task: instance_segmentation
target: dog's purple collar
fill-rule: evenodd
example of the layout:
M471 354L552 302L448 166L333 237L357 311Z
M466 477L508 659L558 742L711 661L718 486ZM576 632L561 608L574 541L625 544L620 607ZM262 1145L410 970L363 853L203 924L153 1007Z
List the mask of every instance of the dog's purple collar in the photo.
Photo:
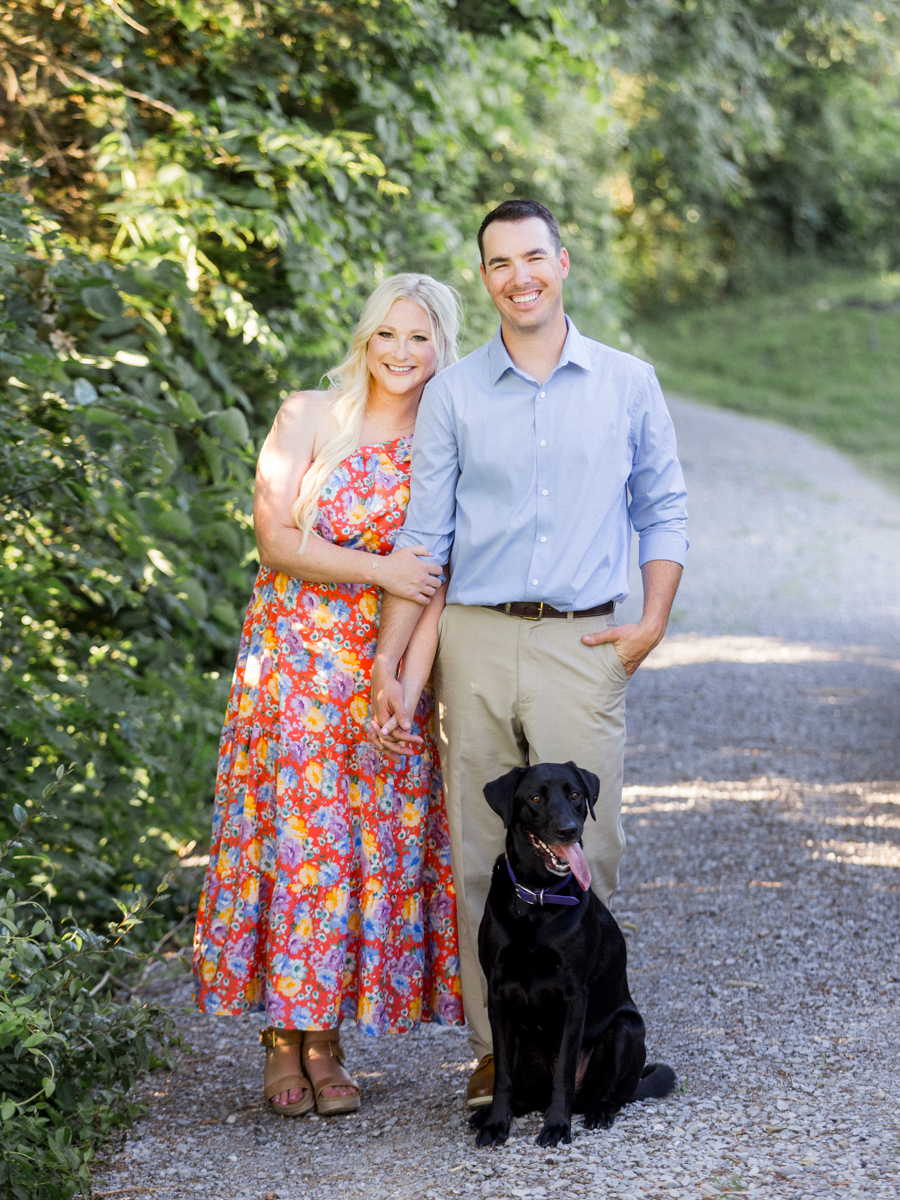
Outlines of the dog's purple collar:
M514 886L517 896L526 903L543 905L548 904L558 904L568 906L574 906L580 904L580 898L574 896L557 894L572 878L571 872L554 887L546 889L532 890L519 883L516 878L507 855L505 862L509 876Z

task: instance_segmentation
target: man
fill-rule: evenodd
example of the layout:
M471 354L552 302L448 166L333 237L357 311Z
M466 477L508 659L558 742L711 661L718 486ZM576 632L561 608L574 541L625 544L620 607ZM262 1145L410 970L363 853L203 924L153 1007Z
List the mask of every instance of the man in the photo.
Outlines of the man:
M468 1082L470 1106L491 1102L494 1077L485 986L477 956L477 936L495 858L504 848L503 824L483 800L482 786L515 766L572 759L602 780L595 820L585 827L584 849L597 895L608 904L616 887L624 839L620 818L627 680L663 637L685 557L685 490L671 422L653 370L643 361L582 337L563 311L562 287L570 266L554 215L536 201L510 200L487 215L478 234L483 281L501 319L495 339L430 381L422 396L413 446L411 498L397 547L425 543L439 565L450 564L447 604L441 615L435 672L442 763L458 914L463 1001L478 1067ZM385 595L372 681L374 729L385 749L397 749L411 723L395 673L422 610L416 603ZM644 598L642 619L635 625L614 625L613 606L627 595L631 526L638 532Z

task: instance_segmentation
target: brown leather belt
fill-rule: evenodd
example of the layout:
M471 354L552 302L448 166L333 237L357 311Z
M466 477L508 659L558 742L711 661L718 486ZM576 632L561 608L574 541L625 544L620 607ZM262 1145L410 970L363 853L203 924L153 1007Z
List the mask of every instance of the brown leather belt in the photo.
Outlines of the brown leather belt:
M545 618L583 618L608 615L614 612L616 602L612 601L588 609L569 612L559 610L543 602L508 602L504 604L481 606L492 610L530 620L537 620Z

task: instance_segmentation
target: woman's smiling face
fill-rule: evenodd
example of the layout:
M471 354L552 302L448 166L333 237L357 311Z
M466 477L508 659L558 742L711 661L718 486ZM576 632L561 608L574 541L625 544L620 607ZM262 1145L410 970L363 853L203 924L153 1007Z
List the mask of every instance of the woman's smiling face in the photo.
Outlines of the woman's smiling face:
M382 391L395 398L400 398L414 391L420 391L435 372L437 357L430 319L424 308L408 299L398 299L392 306L384 321L370 338L367 349L367 365L375 390Z

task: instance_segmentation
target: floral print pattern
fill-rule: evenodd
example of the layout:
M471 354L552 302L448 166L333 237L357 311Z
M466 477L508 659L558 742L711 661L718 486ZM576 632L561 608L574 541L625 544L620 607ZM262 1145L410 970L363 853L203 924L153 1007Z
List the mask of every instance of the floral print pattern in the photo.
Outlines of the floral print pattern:
M247 612L220 748L211 852L196 924L194 959L197 1002L202 1011L221 1015L265 1010L270 1025L303 1029L334 1028L342 1016L355 1019L362 1030L375 1034L412 1030L423 1020L460 1025L463 1020L449 841L434 734L433 697L423 691L413 729L424 737L423 752L395 769L367 740L370 671L376 643L381 600L378 588L347 584L309 584L264 567L259 573ZM336 467L322 488L316 532L336 544L383 555L390 552L409 498L409 440L403 439L359 449Z

